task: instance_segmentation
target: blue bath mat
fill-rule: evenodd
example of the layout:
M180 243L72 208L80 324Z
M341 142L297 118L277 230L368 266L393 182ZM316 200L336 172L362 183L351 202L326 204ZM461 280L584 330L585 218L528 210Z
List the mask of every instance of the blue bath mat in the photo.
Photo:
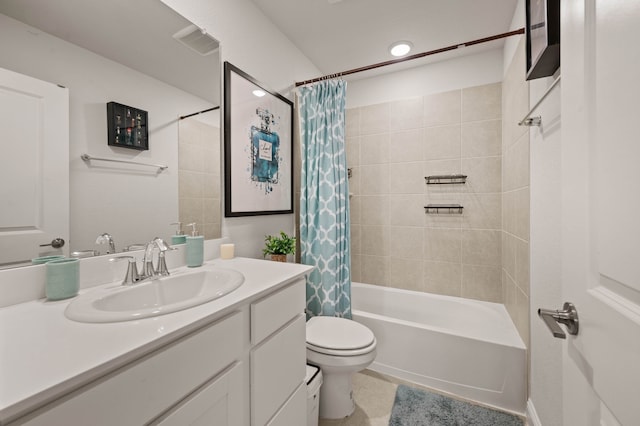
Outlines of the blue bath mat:
M389 426L517 426L523 426L523 421L517 416L449 398L445 396L402 385L398 385L390 419Z

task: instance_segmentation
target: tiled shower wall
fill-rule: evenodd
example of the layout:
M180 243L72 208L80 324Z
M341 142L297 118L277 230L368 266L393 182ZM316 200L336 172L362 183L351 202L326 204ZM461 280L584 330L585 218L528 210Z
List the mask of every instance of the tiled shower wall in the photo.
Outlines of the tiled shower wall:
M221 185L220 162L220 129L202 122L195 119L184 119L179 122L179 164L178 168L179 182L179 220L184 225L195 222L200 235L204 235L206 239L219 238L221 233L221 210L220 206L221 198L220 191ZM184 227L183 231L188 234L189 229Z
M503 301L525 344L529 347L529 275L530 253L529 241L530 223L529 186L530 174L529 127L516 125L529 112L529 87L525 77L525 42L523 37L505 76L503 87L504 120L503 125L503 230L502 234L503 254L503 269L502 273Z
M348 109L346 117L347 163L354 172L350 182L351 202L352 281L497 302L503 301L502 278L502 97L501 82L404 100ZM425 185L425 176L458 173L469 175L465 185ZM428 215L423 207L430 203L455 203L464 206L463 215L450 214Z

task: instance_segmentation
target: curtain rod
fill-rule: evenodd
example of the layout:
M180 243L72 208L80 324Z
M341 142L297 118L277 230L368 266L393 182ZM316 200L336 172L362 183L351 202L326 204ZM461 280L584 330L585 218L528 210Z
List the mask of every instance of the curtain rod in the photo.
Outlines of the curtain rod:
M525 30L524 27L516 30L492 36L466 42L408 56L403 58L396 59L357 68L345 71L295 83L296 87L315 82L321 81L326 79L339 77L370 70L378 68L424 57L457 49L500 39L515 35L524 34Z
M214 107L200 111L194 113L179 117L180 120L187 118L204 113L216 110L220 108L221 107L217 106L215 107Z

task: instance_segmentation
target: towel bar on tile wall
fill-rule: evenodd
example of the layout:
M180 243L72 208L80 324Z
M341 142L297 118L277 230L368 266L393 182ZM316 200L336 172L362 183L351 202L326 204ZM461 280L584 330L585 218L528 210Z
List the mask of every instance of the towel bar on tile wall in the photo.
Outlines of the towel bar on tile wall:
M424 207L425 213L430 214L462 214L464 206L457 204L430 204Z
M425 179L427 185L434 184L465 184L466 182L467 175L457 174L450 175L436 175L426 176Z

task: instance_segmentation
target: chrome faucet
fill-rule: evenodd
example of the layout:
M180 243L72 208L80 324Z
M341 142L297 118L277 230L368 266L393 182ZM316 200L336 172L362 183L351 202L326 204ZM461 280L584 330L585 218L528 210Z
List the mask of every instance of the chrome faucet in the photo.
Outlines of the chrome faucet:
M141 279L152 279L159 276L166 276L170 274L166 265L165 256L165 252L168 250L173 250L165 241L157 237L146 244L144 252L143 265L143 270ZM159 251L158 260L158 267L154 269L153 260L153 249L157 247Z
M96 244L108 244L109 248L106 254L111 254L116 252L115 245L115 244L111 235L107 233L102 233L104 234L99 235L96 240Z
M175 250L160 238L156 237L145 245L142 274L138 272L136 260L134 256L119 256L109 259L113 262L126 259L129 263L125 277L121 285L131 285L145 281L155 279L162 276L167 276L170 274L166 265L165 254L166 250ZM153 264L153 252L154 248L158 248L159 252L158 259L158 266L156 269Z

